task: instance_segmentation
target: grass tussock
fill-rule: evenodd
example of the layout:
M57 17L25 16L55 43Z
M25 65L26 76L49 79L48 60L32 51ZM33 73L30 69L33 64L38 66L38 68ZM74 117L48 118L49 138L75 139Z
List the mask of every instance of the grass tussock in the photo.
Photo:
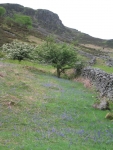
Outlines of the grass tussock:
M91 81L87 78L79 77L77 78L75 78L74 81L78 82L83 83L84 87L86 88L93 89Z

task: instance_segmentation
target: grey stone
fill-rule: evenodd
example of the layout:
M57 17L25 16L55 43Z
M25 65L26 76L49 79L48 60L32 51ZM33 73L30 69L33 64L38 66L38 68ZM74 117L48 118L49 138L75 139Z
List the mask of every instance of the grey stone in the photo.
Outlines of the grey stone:
M97 103L93 104L93 108L103 110L110 110L109 106L109 102L104 100L103 100L99 103Z

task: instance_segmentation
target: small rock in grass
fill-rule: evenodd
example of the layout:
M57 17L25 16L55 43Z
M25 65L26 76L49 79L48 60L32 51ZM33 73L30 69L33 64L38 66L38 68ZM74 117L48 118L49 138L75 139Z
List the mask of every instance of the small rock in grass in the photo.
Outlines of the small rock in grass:
M113 120L113 113L107 113L105 117L106 119Z
M0 77L4 77L4 75L0 73Z
M93 108L103 110L110 110L109 106L109 102L105 100L103 100L99 103L97 103L93 104Z
M7 104L11 105L15 105L15 102L12 101Z

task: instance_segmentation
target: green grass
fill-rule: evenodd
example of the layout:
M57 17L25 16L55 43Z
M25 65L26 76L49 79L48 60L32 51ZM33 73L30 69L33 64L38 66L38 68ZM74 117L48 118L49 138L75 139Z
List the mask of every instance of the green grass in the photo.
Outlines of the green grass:
M47 74L39 69L34 69L34 67L29 68L24 66L24 62L21 64L13 64L8 62L0 65L0 73L3 77L0 77L0 150L98 150L112 150L113 136L113 122L106 119L105 120L105 116L108 111L102 111L93 109L92 105L96 99L96 93L92 90L84 88L82 84L78 82L75 82L63 79L59 79L51 74ZM14 102L14 105L9 105L10 101ZM48 71L51 67L46 66ZM41 67L40 65L35 68Z
M113 73L113 67L106 66L105 61L99 58L97 59L96 60L96 64L92 67L98 68L108 73Z
M24 66L28 67L26 66L30 67L34 67L32 69L34 68L40 71L47 73L55 72L55 68L50 65L44 64L40 64L35 62L29 61L26 60L25 62L25 60L20 62L17 60L6 59L2 62L5 62L19 65Z
M83 60L81 61L87 62L89 59L86 57L79 54L77 55L78 57L78 59Z
M106 66L100 65L94 65L95 68L98 68L108 73L113 73L113 67Z

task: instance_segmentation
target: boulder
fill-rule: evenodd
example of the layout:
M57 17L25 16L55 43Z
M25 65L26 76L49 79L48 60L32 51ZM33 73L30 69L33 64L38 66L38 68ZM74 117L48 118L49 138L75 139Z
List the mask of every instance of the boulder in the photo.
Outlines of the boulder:
M93 104L93 108L103 110L110 110L109 106L109 102L105 100L103 100L99 103L97 103Z
M113 120L113 113L107 113L105 117L106 119Z

